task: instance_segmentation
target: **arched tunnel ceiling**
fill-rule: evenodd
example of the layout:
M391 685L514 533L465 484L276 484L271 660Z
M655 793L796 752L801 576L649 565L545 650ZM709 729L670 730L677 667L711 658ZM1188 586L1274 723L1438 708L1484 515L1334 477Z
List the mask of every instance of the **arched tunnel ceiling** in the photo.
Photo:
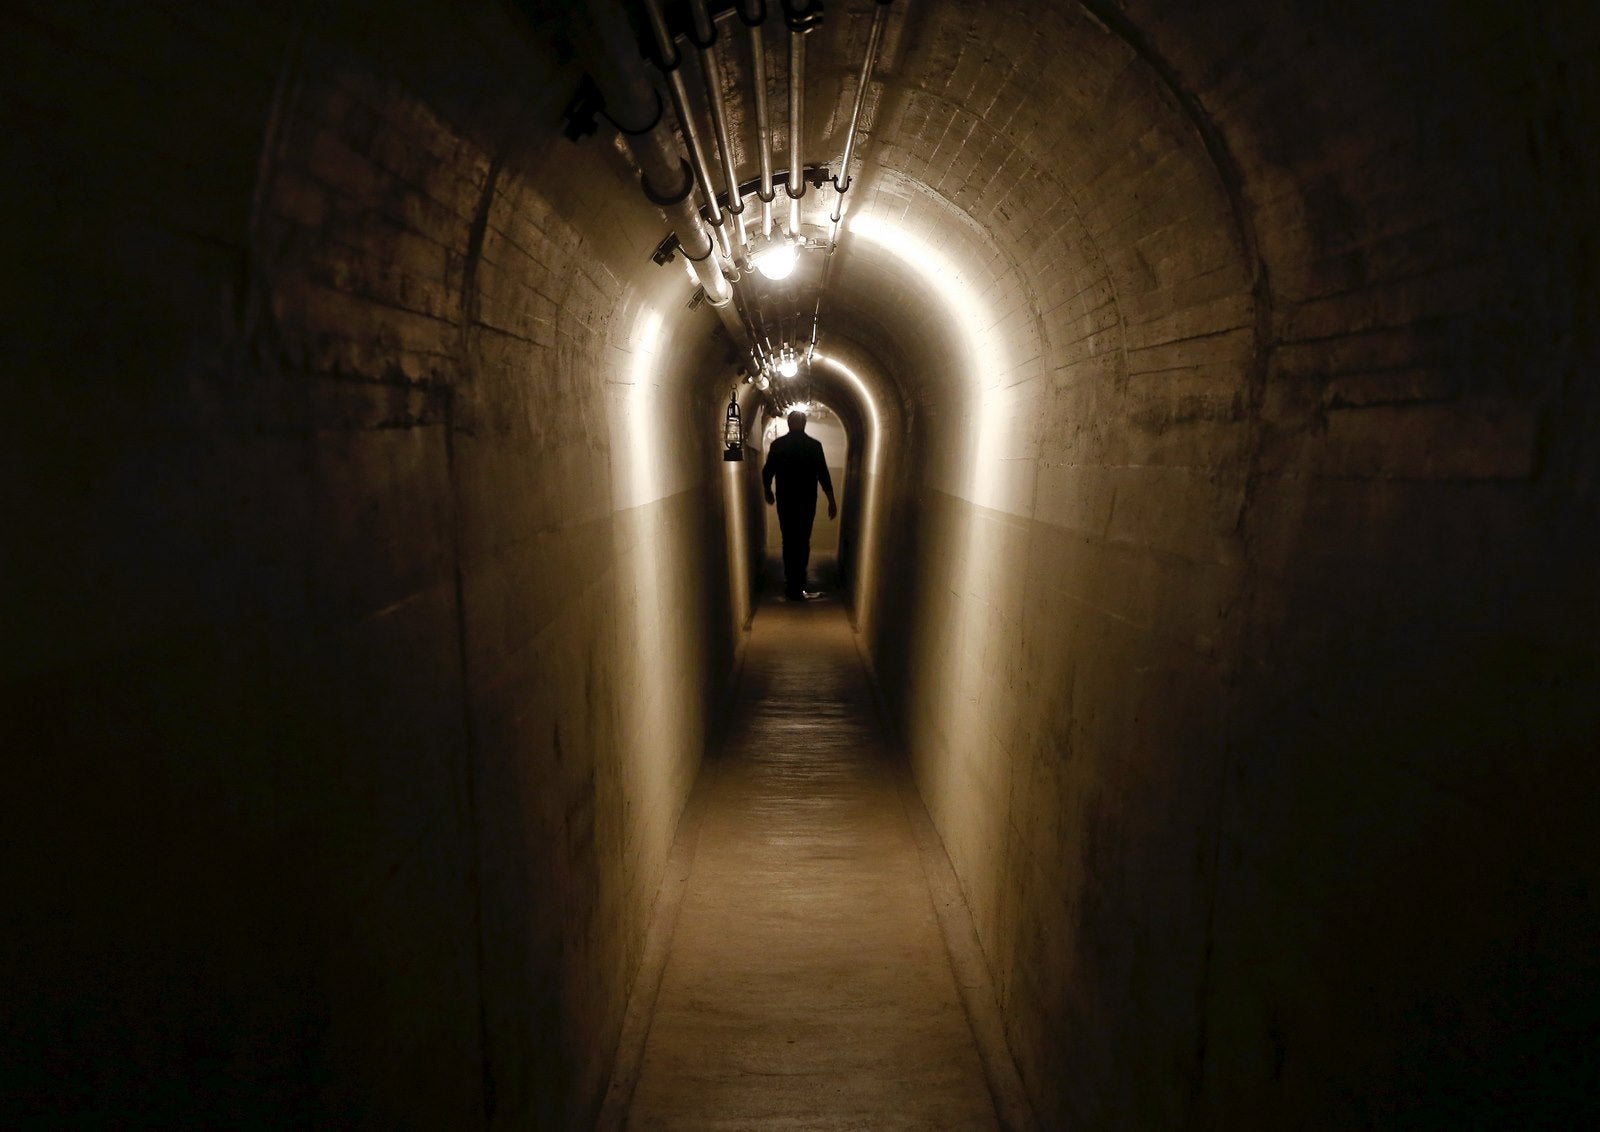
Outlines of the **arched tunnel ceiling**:
M1448 1114L1569 1072L1588 1102L1592 1049L1526 1076L1526 1054L1591 1027L1594 1000L1550 973L1593 971L1594 582L1600 464L1594 218L1600 211L1600 40L1594 0L1459 4L1459 0L896 1L866 110L844 240L801 277L828 281L818 395L892 441L862 519L855 627L992 960L1020 1070L1040 1086L1045 1127L1364 1125L1418 1114L1367 1106L1442 1081ZM668 224L641 191L625 138L562 138L589 0L497 4L65 5L30 0L7 25L4 86L13 205L8 404L9 668L18 844L42 846L19 871L17 1080L87 1111L170 1097L185 1124L245 1111L284 1125L324 1112L377 1124L582 1126L603 1090L663 879L678 876L673 837L749 627L751 569L729 562L762 513L755 464L718 460L734 359L680 262L651 264ZM833 0L810 45L806 156L837 163L873 3ZM1477 1044L1512 1005L1550 1001L1549 1025L1523 1011L1496 1050Z
M1232 384L1250 351L1252 269L1227 185L1200 133L1161 75L1128 42L1079 5L902 0L890 6L883 46L864 105L835 262L799 271L783 288L762 287L762 308L780 313L805 341L818 287L823 287L819 341L853 342L872 353L907 401L993 383L1012 385L1041 376L1043 367L1096 358L1117 371L1172 368L1161 348L1173 338L1175 310L1183 308L1184 331L1238 338L1223 365ZM805 161L838 171L875 4L832 6L807 39ZM735 155L742 179L759 170L750 112L748 47L731 12L721 41ZM773 4L765 35L774 165L787 166L786 31ZM836 195L832 188L807 193L804 220L823 233Z
M1497 30L1494 18L1449 19L1442 5L1417 4L1395 19L1377 4L1285 11L1240 1L1198 12L1174 3L957 3L952 0L896 0L864 104L842 230L833 262L798 272L786 299L772 299L800 340L822 287L820 341L853 342L872 352L908 403L983 386L1070 378L1114 386L1163 374L1150 419L1243 418L1259 406L1270 344L1319 335L1328 319L1345 320L1348 292L1433 257L1482 260L1517 243L1510 224L1462 238L1476 208L1496 191L1492 149L1507 140L1468 80ZM831 5L807 41L804 160L837 174L875 3ZM722 5L724 82L740 179L757 176L747 43L731 6ZM776 3L769 6L765 38L774 167L787 166L787 35ZM1431 168L1434 135L1484 151L1482 179ZM833 188L807 192L804 219L811 233L826 233ZM1385 230L1373 233L1361 217L1384 217Z

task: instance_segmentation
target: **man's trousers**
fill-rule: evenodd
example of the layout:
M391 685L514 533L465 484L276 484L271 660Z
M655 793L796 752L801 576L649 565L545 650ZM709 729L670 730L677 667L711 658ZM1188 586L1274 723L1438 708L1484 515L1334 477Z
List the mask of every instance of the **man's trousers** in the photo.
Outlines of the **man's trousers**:
M816 510L815 498L809 503L785 505L784 501L778 500L777 509L782 534L785 592L790 599L799 600L804 596L809 559L810 541Z

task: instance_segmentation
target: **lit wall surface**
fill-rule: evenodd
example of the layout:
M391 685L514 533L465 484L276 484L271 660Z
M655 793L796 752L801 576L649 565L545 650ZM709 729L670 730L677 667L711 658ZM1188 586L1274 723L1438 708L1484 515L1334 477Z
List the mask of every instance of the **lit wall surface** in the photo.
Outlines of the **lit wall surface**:
M1594 1114L1600 714L1596 225L1600 209L1600 33L1592 5L1158 3L994 4L894 3L866 106L810 377L853 441L842 542L854 626L971 912L1026 1090L1044 1127L1584 1126ZM4 892L13 924L0 943L0 1113L106 1123L582 1127L597 1111L679 813L715 730L751 611L761 511L751 462L722 464L719 426L733 376L724 332L677 264L650 262L667 229L610 125L578 143L561 136L589 23L577 7L404 5L19 8L4 39L7 398L4 429ZM808 39L807 160L838 163L871 6L837 5Z

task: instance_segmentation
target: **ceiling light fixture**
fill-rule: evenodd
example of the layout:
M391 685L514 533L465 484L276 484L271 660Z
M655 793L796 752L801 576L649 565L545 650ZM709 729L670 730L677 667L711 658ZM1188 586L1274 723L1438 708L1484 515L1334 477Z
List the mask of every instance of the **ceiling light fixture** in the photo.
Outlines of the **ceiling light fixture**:
M753 266L766 278L775 281L787 278L793 271L798 261L798 247L786 238L774 236L768 239L764 246L752 255Z

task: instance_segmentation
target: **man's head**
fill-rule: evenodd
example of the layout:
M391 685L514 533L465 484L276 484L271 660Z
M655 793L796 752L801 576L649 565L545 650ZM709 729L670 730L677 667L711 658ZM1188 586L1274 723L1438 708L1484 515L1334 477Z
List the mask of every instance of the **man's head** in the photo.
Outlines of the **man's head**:
M806 428L807 418L804 412L798 410L794 410L788 413L787 418L788 427L790 432L804 433Z

